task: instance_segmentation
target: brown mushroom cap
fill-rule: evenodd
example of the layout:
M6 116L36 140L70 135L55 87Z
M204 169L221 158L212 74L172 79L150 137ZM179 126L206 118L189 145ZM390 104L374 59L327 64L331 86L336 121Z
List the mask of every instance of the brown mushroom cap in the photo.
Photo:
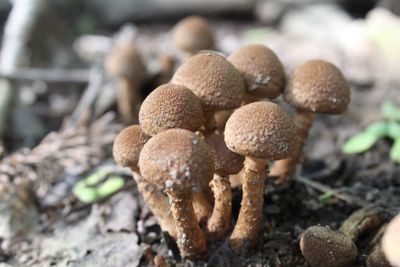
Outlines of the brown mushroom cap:
M131 80L136 79L141 80L145 75L146 70L140 54L138 50L134 44L130 42L125 41L120 43L117 43L107 57L105 63L105 68L109 74L114 76L119 77L125 78Z
M235 111L228 120L225 129L225 141L229 149L241 155L258 158L277 160L285 158L291 154L297 145L296 137L297 133L296 127L287 112L274 103L265 101L259 101L243 106Z
M389 224L386 230L382 240L382 248L387 259L392 265L396 266L400 266L400 255L399 251L400 245L400 215L397 215Z
M142 103L139 113L139 122L145 132L152 136L162 131L172 128L180 128L192 131L197 131L201 126L203 122L203 114L200 101L192 91L181 85L171 84L164 84L152 91Z
M201 140L199 136L187 130L181 129L169 129L154 136L145 144L141 152L139 160L139 165L142 175L151 182L166 187L178 186L181 188L192 188L196 191L206 187L213 177L214 167L212 155L206 143Z
M191 58L178 68L172 79L172 83L180 84L185 86L191 90L200 98L204 111L213 111L229 109L233 109L239 107L244 97L244 82L238 70L221 55L211 52L203 52Z
M225 143L223 135L219 134L213 134L207 137L206 142L210 147L214 159L215 173L223 176L227 176L238 173L243 167L244 156L240 155L229 150Z
M127 127L120 132L116 138L113 145L113 153L114 159L117 163L119 165L123 167L136 167L138 164L139 156L143 146L150 138L147 134L144 133L139 125L134 125Z
M310 60L298 66L295 70L288 89L285 92L285 99L291 104L298 108L308 110L319 113L338 114L342 113L346 110L350 100L350 92L349 85L342 73L336 66L328 62L321 60Z
M202 50L206 50L213 49L214 45L214 34L212 29L208 22L204 18L197 16L190 16L183 19L174 27L173 34L173 38L176 45L179 48L190 53L195 53Z
M254 44L250 45L244 46L229 56L228 59L241 73L244 78L247 92L253 95L273 99L279 96L284 90L286 80L283 66L276 54L266 46L258 44Z
M313 267L345 267L352 266L358 255L357 247L351 239L341 233L332 231L328 228L320 226L311 226L302 233L300 241L300 249L308 264Z

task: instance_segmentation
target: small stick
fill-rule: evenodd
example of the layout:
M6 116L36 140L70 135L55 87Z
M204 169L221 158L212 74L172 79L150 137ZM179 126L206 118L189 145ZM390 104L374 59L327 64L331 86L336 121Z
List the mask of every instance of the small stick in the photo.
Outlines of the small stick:
M296 181L303 184L307 186L315 189L324 193L329 193L336 198L348 203L349 204L356 205L361 207L365 207L371 204L357 197L351 196L345 193L341 193L337 190L332 188L328 186L315 181L313 181L304 177L298 175L295 177L295 181Z
M29 68L25 67L23 68L19 67L11 71L5 72L0 69L0 78L5 78L9 80L16 81L42 81L50 83L73 83L84 84L89 82L90 71L86 69L57 69L35 68Z

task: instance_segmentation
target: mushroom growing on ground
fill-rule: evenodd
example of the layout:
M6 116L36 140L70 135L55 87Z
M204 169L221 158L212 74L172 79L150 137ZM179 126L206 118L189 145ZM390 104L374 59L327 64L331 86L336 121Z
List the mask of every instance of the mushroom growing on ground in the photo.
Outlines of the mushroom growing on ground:
M190 59L178 68L172 79L172 83L180 84L185 86L194 92L200 99L203 109L205 120L204 133L206 136L210 134L215 130L216 126L214 115L216 111L233 109L239 107L243 99L244 93L244 82L238 70L222 56L213 52L204 52L198 54Z
M265 46L260 44L253 44L251 45L247 45L242 47L229 56L228 59L240 72L244 79L246 87L246 103L257 101L261 98L275 99L283 92L286 81L284 68L278 57L276 55L272 50Z
M306 229L300 236L300 249L308 264L313 267L318 267L322 266L331 267L343 267L352 266L358 255L358 251L355 243L361 234L377 229L383 222L382 218L384 213L379 207L366 207L355 212L344 221L338 231L334 231L327 227L319 226L312 226Z
M190 16L183 19L174 27L173 32L173 38L176 46L180 49L186 53L187 58L196 54L202 50L210 50L214 49L214 34L212 28L207 21L203 18L199 16Z
M206 241L205 236L197 222L192 203L192 193L206 187L213 177L214 167L212 155L206 143L201 140L199 136L187 130L181 129L169 129L154 136L145 144L140 155L139 162L139 166L143 176L150 182L158 185L164 188L169 198L171 208L178 234L177 243L182 256L188 258L199 258L205 255L206 249Z
M137 122L137 116L141 100L140 87L142 84L146 74L146 70L138 50L133 42L132 37L128 35L122 35L116 42L112 50L106 58L105 67L109 75L115 79L117 86L117 102L118 110L121 115L123 120L126 124L135 123Z
M230 245L233 250L238 253L249 247L253 247L258 239L262 224L264 192L264 183L265 179L268 174L268 160L277 160L285 158L292 153L296 146L296 129L294 124L289 115L277 105L271 102L255 102L237 109L228 120L225 129L225 141L228 148L234 152L245 156L243 182L243 196L239 216L233 232L230 237Z
M168 83L160 86L150 93L143 102L139 112L139 121L144 132L151 136L153 136L168 129L177 128L186 129L194 132L198 130L203 123L203 116L201 104L199 99L192 91L181 85ZM212 211L212 206L206 195L202 192L199 191L194 194L194 202L196 215L199 219L199 222L205 222L208 218Z
M232 205L232 193L229 179L229 175L238 173L242 169L243 165L244 157L229 150L226 145L222 134L213 134L206 139L206 143L210 146L214 160L215 171L214 177L210 184L213 190L215 202L212 214L207 223L207 230L208 238L212 240L218 240L224 238L226 234L229 230L231 218Z
M302 153L303 147L308 135L309 130L313 124L315 113L340 114L346 110L350 100L350 93L349 86L345 78L339 69L331 63L321 60L311 60L302 64L297 67L290 82L289 87L284 93L285 100L298 109L294 119L298 131L299 145L295 152L286 159L276 162L271 171L270 175L278 177L277 183L285 182L293 173Z
M139 156L143 146L150 138L147 134L144 133L139 125L133 125L124 129L115 139L113 147L113 156L118 165L125 167L129 167L133 173L133 177L137 184L138 191L142 196L152 212L155 216L162 230L168 232L170 236L176 239L177 235L174 221L170 211L169 203L160 190L154 185L148 182L141 176L138 164Z
M383 237L382 242L382 248L387 259L394 267L400 267L400 215L397 215L389 224Z

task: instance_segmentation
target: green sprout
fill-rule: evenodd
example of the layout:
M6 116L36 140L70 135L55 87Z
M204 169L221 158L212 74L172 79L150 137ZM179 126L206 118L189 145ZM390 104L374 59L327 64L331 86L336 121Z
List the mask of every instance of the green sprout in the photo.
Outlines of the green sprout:
M383 138L391 138L394 142L391 148L390 154L390 158L395 162L400 163L400 108L390 102L384 102L381 108L381 112L383 116L382 120L374 122L369 125L361 132L355 135L348 140L342 147L342 152L348 154L356 154L364 152L370 149L379 140Z
M101 169L96 172L85 178L77 182L74 186L72 190L74 194L81 202L86 203L92 203L100 199L110 195L118 191L124 186L125 182L123 178L118 176L112 175L112 171L105 169Z

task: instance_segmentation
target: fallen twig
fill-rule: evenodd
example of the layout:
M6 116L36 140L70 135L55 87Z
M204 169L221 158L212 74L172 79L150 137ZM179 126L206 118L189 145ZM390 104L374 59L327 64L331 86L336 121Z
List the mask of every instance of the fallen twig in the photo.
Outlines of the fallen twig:
M294 180L307 186L317 190L324 193L328 193L332 195L332 196L345 202L349 204L358 206L363 207L367 206L372 204L355 196L351 196L345 193L340 192L336 189L334 189L328 186L315 181L313 181L309 179L299 175L297 175Z
M14 81L42 81L50 83L80 83L84 84L89 82L89 71L84 69L52 69L30 68L18 68L10 72L0 71L0 78L5 78Z

